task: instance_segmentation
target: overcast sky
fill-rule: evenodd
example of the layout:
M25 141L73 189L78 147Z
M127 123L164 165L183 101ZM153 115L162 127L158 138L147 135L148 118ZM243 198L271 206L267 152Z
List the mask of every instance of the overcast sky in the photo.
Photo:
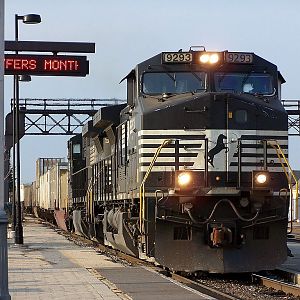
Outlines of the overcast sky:
M22 83L20 89L20 98L111 98L115 97L125 99L125 84L117 84L137 63L163 51L176 51L181 48L187 51L191 45L204 45L207 50L224 50L253 52L276 64L287 81L283 89L283 99L300 99L299 76L300 40L298 36L300 29L300 0L283 1L277 0L253 0L249 1L233 0L180 0L112 0L108 1L94 0L81 1L77 0L6 0L5 40L14 40L14 14L38 13L42 18L42 23L37 25L27 25L20 23L19 30L19 40L27 40L96 42L96 53L88 55L90 63L90 74L87 78L61 77L34 77L31 83ZM31 182L35 175L35 160L39 157L66 157L66 137L31 137L25 136L22 141L22 182ZM290 158L293 167L300 169L296 146L299 145L300 137L291 139ZM12 76L5 76L5 90L6 112L12 93Z

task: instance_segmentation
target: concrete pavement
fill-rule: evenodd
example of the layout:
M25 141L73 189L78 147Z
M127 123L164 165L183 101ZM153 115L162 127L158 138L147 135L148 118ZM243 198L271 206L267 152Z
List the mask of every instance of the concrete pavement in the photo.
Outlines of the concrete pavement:
M126 299L130 299L114 286L104 280L99 280L99 276L95 270L98 267L111 269L122 265L112 261L107 257L98 253L91 248L81 247L76 245L57 233L52 229L37 223L34 219L27 218L24 227L24 246L16 246L11 239L8 243L9 271L9 288L11 297L16 300L53 299L102 299L116 300L121 298Z

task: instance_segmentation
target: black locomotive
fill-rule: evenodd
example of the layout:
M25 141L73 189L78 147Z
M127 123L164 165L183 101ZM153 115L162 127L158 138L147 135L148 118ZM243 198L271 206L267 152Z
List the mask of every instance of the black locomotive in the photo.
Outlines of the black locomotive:
M184 52L164 52L140 63L123 79L127 81L127 104L102 108L84 127L81 135L73 137L69 142L70 174L70 187L72 194L73 224L76 229L113 247L141 258L152 260L172 270L194 272L199 270L219 273L256 271L275 268L285 260L287 255L286 241L289 201L288 179L284 171L288 148L288 128L287 115L280 101L281 87L284 81L276 66L253 53L229 52L209 52L201 47Z

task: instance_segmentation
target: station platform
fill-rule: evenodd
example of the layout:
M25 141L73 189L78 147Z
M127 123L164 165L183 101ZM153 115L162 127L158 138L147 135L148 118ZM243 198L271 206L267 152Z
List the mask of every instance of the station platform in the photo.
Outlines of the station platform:
M291 235L300 240L300 223L298 222L294 222L293 225L292 231Z
M117 263L107 256L97 252L92 248L75 245L65 237L59 234L52 229L40 223L36 219L26 218L24 225L24 245L20 246L15 245L11 239L8 240L9 280L9 289L12 300L59 299L106 299L110 300L125 299L163 299L167 300L198 299L215 299L177 283L149 269L140 266L130 267Z
M287 259L278 269L283 272L287 274L285 275L296 284L300 284L300 224L298 223L294 223L293 228L293 232L288 236L292 236L295 238L294 242L292 237L292 239L288 239L288 247L291 251L293 257L288 257Z

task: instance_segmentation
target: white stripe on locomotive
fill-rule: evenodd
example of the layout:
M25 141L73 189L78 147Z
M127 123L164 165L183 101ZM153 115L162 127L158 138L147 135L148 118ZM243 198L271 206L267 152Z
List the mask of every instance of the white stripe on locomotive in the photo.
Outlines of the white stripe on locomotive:
M278 139L278 143L283 147L283 151L287 156L288 152L286 148L288 143L287 136L287 131L238 130L197 130L193 131L183 130L143 130L138 132L139 140L138 139L139 149L139 154L154 154L157 148L165 139L169 138L176 139L175 135L186 136L187 139L179 139L179 145L199 145L199 148L179 148L180 155L179 160L180 163L194 163L193 167L189 166L189 169L204 167L204 142L201 138L195 140L195 136L201 136L205 135L209 141L209 149L212 149L216 144L217 137L222 133L226 138L224 144L228 149L228 151L214 157L213 165L209 163L209 171L237 171L237 166L231 165L231 163L236 164L238 160L237 153L237 141L239 137L243 136L243 142L244 146L242 152L245 156L242 157L242 164L247 163L256 163L258 166L243 166L242 171L250 171L255 168L260 169L263 156L263 148L250 147L253 145L260 145L261 143L259 139L267 137L270 140L274 138ZM141 173L147 171L148 167L147 162L151 163L152 157L139 157L139 165ZM268 148L268 154L273 156L268 158L268 162L272 161L276 164L280 163L275 150ZM172 166L154 166L152 172L161 171L170 171L175 168ZM160 152L165 154L170 153L170 155L175 152L175 148L165 148ZM158 157L157 162L170 162L170 157ZM270 171L283 171L281 167L269 167ZM256 157L246 157L250 154L256 155ZM180 166L180 169L184 169L186 166ZM258 139L251 139L254 135ZM198 156L191 157L192 153ZM190 153L185 157L183 154ZM148 139L146 135L150 135ZM157 138L153 138L154 134Z

